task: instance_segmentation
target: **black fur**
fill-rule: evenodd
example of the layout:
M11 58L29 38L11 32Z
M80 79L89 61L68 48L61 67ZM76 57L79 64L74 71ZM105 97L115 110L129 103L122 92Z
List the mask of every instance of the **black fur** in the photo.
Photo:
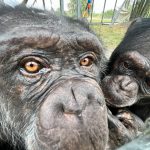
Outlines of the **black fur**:
M102 74L105 70L106 59L103 53L103 47L101 43L85 22L81 20L74 20L67 17L59 17L46 11L18 6L13 8L0 3L0 88L1 86L0 95L0 133L1 145L0 149L39 150L54 150L58 149L65 150L105 150L108 138L108 133L107 114L105 100L101 89L99 85ZM35 71L31 72L33 68Z

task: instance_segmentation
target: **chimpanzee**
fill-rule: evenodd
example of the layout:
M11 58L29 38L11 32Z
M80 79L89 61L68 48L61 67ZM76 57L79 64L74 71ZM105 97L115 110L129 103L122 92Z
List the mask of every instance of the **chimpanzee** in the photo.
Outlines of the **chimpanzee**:
M150 50L149 52L150 44L150 18L145 19L139 18L134 21L130 25L124 38L122 41L114 51L111 56L108 65L108 69L105 77L102 84L103 86L103 90L105 94L107 103L113 115L117 115L114 122L114 128L117 128L118 124L121 125L117 118L123 123L122 127L120 128L120 132L125 133L125 137L121 138L121 143L115 133L111 135L110 140L111 143L115 142L115 146L119 146L123 143L127 142L136 136L143 131L144 127L144 122L150 115ZM112 120L109 126L110 132L114 132L114 129L111 130ZM132 105L134 104L134 107L126 108ZM118 139L118 143L116 142ZM125 130L124 128L125 125Z
M58 17L48 12L35 9L31 9L20 6L13 8L0 4L0 88L0 136L2 144L12 142L13 145L20 145L19 149L32 150L105 150L108 138L107 111L103 93L99 85L101 76L105 68L105 58L103 52L103 48L101 43L95 35L83 21L74 20L66 17Z
M139 99L141 103L145 103L145 105L149 105L150 103L150 49L149 51L150 45L150 18L139 18L134 21L133 22L128 29L126 34L123 40L119 45L114 51L111 56L110 59L108 66L108 75L104 78L103 85L103 89L105 94L106 92L107 99L107 103L112 106L117 107L124 107L134 105ZM148 115L148 113L146 119L150 115L150 110Z

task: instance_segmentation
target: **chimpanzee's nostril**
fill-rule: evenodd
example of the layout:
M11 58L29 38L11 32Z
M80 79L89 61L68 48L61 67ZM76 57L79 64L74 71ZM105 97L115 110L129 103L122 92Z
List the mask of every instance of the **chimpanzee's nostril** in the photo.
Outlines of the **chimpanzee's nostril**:
M89 100L93 99L93 95L92 94L88 94L87 96L88 100Z
M74 92L72 86L71 88L71 92L75 101L76 101L75 93Z
M73 107L71 108L67 106L63 106L63 110L62 108L64 114L70 114L68 115L72 114L77 115L79 116L82 112L82 110L80 108L76 107L77 108Z
M64 114L65 110L64 107L65 106L61 105L61 110Z

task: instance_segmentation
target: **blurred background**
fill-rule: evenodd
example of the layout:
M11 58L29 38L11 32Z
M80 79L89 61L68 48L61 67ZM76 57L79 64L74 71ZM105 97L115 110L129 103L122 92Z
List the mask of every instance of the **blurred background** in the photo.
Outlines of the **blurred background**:
M57 14L58 15L63 15L68 16L79 19L81 18L85 18L89 23L91 28L95 31L98 37L101 38L107 50L106 54L108 57L118 44L119 44L123 37L131 21L135 19L135 18L142 17L146 18L150 17L150 0L0 0L0 2L4 2L4 3L12 6L21 5L25 5L28 7L40 8L40 9L52 11L52 12Z

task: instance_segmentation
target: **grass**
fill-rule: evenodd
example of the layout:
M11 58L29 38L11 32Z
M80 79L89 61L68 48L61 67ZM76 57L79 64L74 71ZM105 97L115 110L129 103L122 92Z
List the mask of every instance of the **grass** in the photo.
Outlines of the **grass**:
M106 46L106 48L110 49L114 49L120 42L124 36L125 33L127 29L127 25L121 25L117 24L119 25L112 25L114 26L106 25L91 25L91 27L96 33L103 41L105 46Z
M127 24L119 24L115 25L111 25L113 26L107 25L91 25L91 27L96 33L100 39L102 39L103 42L107 50L108 50L106 55L108 55L108 57L109 57L111 53L121 41L122 39L123 38L128 26Z
M92 22L101 22L101 17L92 17ZM109 18L105 18L104 17L103 22L109 22L107 23L111 22L111 19Z

